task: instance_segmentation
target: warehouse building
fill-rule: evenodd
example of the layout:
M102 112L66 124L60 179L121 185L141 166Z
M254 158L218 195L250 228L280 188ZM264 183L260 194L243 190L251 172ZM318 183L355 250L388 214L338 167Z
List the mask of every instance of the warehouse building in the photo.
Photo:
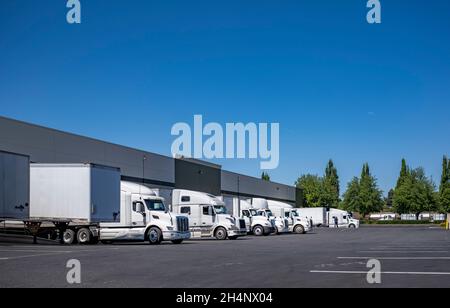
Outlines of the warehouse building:
M281 201L301 206L301 191L295 187L272 182L264 181L260 179L223 170L220 165L192 159L177 159L107 142L15 120L0 116L0 150L26 155L30 156L30 161L36 163L91 163L117 167L121 169L122 179L146 184L154 188L159 188L162 197L169 198L172 189L179 188L206 192L216 195L225 195L245 198L258 197Z

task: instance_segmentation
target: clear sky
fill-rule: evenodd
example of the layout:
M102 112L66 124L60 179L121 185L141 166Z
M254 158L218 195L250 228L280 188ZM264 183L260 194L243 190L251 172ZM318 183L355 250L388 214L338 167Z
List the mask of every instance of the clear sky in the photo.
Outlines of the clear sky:
M322 174L328 158L335 160L343 187L354 175L359 175L362 164L368 161L384 192L393 186L399 171L401 158L405 157L411 165L423 167L439 182L442 155L450 153L450 0L415 1L382 0L382 25L369 25L366 21L366 0L325 1L231 0L222 1L82 0L82 25L69 25L66 21L66 0L1 0L0 5L0 114L9 117L168 155L174 137L169 134L174 122L193 122L193 114L202 114L206 122L279 122L281 127L280 167L270 172L273 181L291 184L303 173ZM260 176L259 161L239 160L219 160L225 169L255 176Z

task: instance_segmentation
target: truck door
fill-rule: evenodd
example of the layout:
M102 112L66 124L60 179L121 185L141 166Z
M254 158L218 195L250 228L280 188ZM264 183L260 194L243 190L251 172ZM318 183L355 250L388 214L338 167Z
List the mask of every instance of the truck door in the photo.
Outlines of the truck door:
M208 205L204 205L206 206L202 206L202 211L201 226L203 229L207 229L209 230L213 225L215 216L213 207Z
M251 230L252 219L249 210L243 210L242 212L242 216L245 222L246 227L247 231L247 232Z
M132 226L135 227L145 227L146 225L146 220L147 218L145 212L145 206L143 202L139 201L136 201L132 203Z

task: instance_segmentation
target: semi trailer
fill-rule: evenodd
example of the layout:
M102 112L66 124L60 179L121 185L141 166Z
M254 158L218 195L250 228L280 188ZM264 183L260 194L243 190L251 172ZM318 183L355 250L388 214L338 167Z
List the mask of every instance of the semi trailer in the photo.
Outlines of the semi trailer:
M17 228L18 222L24 223L28 232L33 235L35 243L38 236L53 239L59 238L61 243L68 244L76 243L85 244L94 244L100 241L107 243L115 241L147 241L151 244L158 244L166 240L179 244L184 240L190 238L188 219L180 215L175 215L166 209L163 198L159 197L151 189L144 185L121 181L120 169L96 164L29 164L28 160L23 160L21 170L29 171L29 178L19 181L10 180L10 185L29 188L30 203L23 207L28 209L28 213L11 215L10 211L3 211L1 217L9 226L13 225ZM24 198L29 194L25 191ZM21 155L19 161L22 162Z
M29 163L30 160L28 156L20 154L0 151L0 221L11 220L16 220L27 219L29 216L29 176L30 178Z
M191 235L194 238L215 238L219 240L229 239L234 240L239 237L247 235L245 220L231 216L228 212L224 202L217 197L213 195L201 192L188 190L176 189L172 191L172 208L175 213L188 216Z
M337 220L339 228L359 228L359 220L353 218L351 213L343 210L331 208L328 210L324 207L319 207L317 208L300 208L297 210L300 216L305 216L309 217L313 221L313 225L319 227L323 226L332 228L335 227L335 217Z

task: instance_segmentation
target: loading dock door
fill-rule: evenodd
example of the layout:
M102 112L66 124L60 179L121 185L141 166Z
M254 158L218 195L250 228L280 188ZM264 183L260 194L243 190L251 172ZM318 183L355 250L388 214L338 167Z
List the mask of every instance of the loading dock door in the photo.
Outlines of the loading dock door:
M180 189L194 190L212 194L217 196L221 194L221 169L200 164L194 162L176 159L175 162L175 188Z

